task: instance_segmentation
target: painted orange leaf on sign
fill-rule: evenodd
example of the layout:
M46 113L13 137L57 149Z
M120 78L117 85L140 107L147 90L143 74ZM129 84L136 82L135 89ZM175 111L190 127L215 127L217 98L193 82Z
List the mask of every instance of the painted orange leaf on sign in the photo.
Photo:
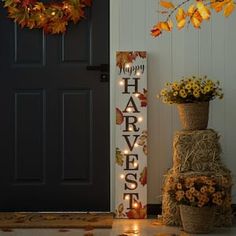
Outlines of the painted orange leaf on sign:
M147 215L147 207L145 206L143 207L141 202L135 201L134 202L134 208L129 211L126 213L129 219L145 219Z

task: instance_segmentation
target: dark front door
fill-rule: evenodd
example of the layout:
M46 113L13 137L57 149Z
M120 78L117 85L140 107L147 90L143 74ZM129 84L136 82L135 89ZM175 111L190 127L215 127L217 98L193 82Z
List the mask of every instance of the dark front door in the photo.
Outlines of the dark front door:
M110 200L109 175L109 83L100 80L102 72L87 70L88 65L108 64L109 56L108 15L108 0L95 0L92 8L86 11L87 19L76 25L70 24L67 31L64 35L46 35L40 30L22 29L7 18L6 10L0 7L0 159L0 211L109 211Z

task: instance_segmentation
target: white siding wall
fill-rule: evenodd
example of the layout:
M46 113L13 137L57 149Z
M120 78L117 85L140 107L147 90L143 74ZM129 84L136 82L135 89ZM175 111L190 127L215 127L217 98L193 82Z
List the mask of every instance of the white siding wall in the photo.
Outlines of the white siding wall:
M234 176L236 173L236 68L236 32L235 28L236 20L236 12L230 18L225 19L220 15L214 15L211 21L202 25L202 30L194 30L190 27L180 32L176 30L172 33L166 33L157 39L153 39L150 35L150 30L156 21L162 17L158 12L158 0L111 0L110 24L111 46L111 108L114 109L115 50L146 50L148 53L148 84L149 100L148 115L149 137L148 178L148 203L160 203L161 187L165 171L172 166L172 140L173 134L180 126L175 106L169 106L162 104L156 99L156 95L165 82L177 79L184 75L207 75L216 80L220 80L225 93L225 100L216 100L211 103L210 120L209 127L220 132L223 151L222 160L232 171ZM114 133L112 128L112 144L114 144ZM236 203L235 190L234 186L234 203ZM111 120L114 124L114 115Z

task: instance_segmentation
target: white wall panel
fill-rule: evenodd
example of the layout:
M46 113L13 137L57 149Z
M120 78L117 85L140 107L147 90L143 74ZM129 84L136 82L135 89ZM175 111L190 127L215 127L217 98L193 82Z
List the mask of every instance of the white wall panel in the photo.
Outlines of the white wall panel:
M179 121L175 106L166 106L156 99L156 94L161 89L165 82L176 80L185 75L207 75L213 79L221 81L225 94L225 99L220 101L218 100L212 102L211 107L209 127L213 128L220 132L223 151L222 160L232 171L234 176L236 173L236 160L235 156L236 150L236 107L235 103L236 99L236 33L235 29L236 17L236 12L229 19L225 19L220 15L213 14L212 20L203 24L201 30L195 30L190 26L181 31L175 30L171 33L165 33L159 38L155 39L150 36L150 30L157 21L164 16L158 15L158 0L111 0L111 64L114 69L114 63L115 51L124 50L144 50L148 52L148 90L149 94L148 117L149 143L148 168L148 203L160 203L160 198L163 175L172 164L172 138L175 131L180 128ZM111 73L111 108L113 103L114 86L112 84L115 78L113 69L112 68ZM234 186L234 203L236 203L235 195L236 191ZM114 137L114 130L112 130L112 137Z

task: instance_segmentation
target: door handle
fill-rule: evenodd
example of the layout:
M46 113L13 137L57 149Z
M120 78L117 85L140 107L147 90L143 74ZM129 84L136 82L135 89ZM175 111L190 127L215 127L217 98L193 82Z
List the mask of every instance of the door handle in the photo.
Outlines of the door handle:
M86 67L87 69L88 70L93 71L108 72L109 72L109 64L101 64L99 65L90 65Z
M109 64L101 64L99 65L90 65L86 67L87 70L92 71L100 71L101 73L100 78L100 82L108 82L109 80L109 73L110 67L109 69Z

